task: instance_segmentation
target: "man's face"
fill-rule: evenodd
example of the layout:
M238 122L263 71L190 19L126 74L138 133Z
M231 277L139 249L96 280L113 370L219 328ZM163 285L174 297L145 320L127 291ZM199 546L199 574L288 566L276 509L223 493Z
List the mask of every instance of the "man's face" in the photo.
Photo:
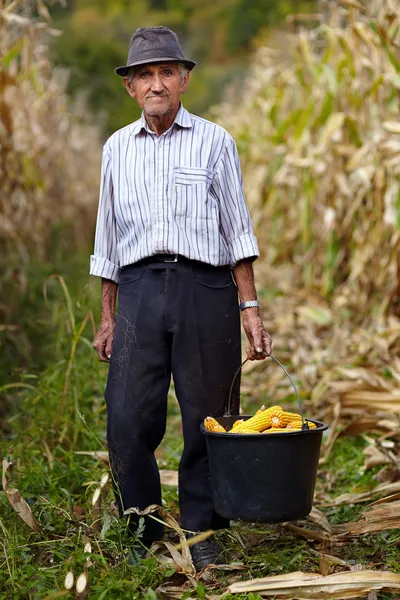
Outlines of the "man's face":
M138 69L134 76L133 81L129 82L128 78L124 78L124 84L130 96L136 99L140 107L150 116L161 116L178 109L180 100L180 95L186 90L189 78L187 74L183 79L177 63L167 62L145 65Z

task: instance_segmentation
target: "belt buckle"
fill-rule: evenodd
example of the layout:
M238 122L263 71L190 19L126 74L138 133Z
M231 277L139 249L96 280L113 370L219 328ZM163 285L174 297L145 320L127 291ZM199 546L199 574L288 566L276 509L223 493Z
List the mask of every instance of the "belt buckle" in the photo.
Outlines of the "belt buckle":
M178 254L171 254L171 259L164 259L163 263L164 262L169 263L174 263L178 262Z

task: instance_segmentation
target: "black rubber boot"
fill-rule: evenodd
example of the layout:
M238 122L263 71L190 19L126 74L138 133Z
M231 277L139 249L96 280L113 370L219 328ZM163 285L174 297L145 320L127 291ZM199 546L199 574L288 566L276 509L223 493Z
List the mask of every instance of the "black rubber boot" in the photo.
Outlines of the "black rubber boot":
M223 564L224 562L223 552L220 546L212 539L207 539L197 543L190 547L192 558L196 571L200 571L210 564Z

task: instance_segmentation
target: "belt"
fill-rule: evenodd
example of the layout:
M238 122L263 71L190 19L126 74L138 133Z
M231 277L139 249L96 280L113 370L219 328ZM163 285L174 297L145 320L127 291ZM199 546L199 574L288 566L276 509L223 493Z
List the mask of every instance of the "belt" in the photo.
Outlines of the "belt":
M196 261L179 254L157 254L145 258L140 260L133 264L137 265L144 265L158 263L197 263L200 261Z

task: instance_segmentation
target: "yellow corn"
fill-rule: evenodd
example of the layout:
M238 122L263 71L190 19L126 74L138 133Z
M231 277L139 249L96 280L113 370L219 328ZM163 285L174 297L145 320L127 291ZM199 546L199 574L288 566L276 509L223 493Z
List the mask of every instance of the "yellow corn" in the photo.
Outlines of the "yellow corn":
M300 429L302 428L302 424L301 420L299 421L294 421L290 423L286 426L286 429L292 429L290 430ZM306 423L307 422L309 428L312 429L316 428L316 425L306 419Z
M245 423L246 422L242 419L238 419L240 420L235 421L230 431L231 432L237 431L236 430L239 424ZM265 411L265 405L262 405L260 409L256 411L255 415L254 416L258 415Z
M236 420L233 425L231 429L231 431L233 431L242 423L244 423L244 420L242 419L238 419L240 420Z
M272 418L280 415L283 411L280 406L274 406L260 412L249 419L235 426L233 433L246 433L261 432L270 427Z
M276 427L272 427L262 432L263 434L274 433L288 433L289 431L300 430L301 428L302 427L294 428L294 427L289 430L287 427L283 428Z
M232 430L228 433L238 434L242 435L243 434L259 434L262 432L251 430L253 429L248 429L244 428L239 431L234 431Z
M204 426L206 430L213 432L226 432L225 428L221 425L212 417L206 417L204 420Z
M282 427L280 428L286 427L289 423L301 421L301 415L298 414L285 411L282 411L282 413L274 417L272 421L272 426L277 427Z

